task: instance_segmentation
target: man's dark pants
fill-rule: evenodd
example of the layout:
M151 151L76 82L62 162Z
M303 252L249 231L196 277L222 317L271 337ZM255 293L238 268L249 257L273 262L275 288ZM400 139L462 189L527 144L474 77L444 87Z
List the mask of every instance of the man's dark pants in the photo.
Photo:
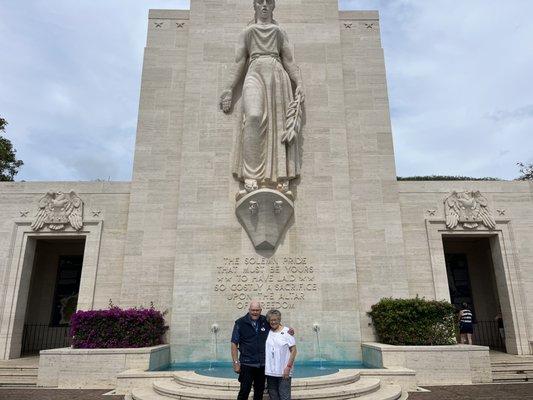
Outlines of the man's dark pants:
M254 392L253 400L262 400L265 387L265 367L254 367L243 365L241 363L241 368L239 376L240 390L238 395L237 400L248 400L248 398L253 384Z

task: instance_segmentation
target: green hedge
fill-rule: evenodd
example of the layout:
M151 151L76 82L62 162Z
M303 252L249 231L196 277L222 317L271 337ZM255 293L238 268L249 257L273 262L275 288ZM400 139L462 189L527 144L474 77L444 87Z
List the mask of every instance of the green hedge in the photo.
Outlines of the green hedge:
M372 319L376 333L380 342L393 345L447 345L456 343L455 307L446 301L429 301L418 297L413 299L402 299L384 298L374 305L368 314Z

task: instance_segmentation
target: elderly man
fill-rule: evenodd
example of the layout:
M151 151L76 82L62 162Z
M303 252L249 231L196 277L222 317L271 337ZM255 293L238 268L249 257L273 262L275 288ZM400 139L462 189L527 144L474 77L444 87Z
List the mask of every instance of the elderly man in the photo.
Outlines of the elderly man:
M237 400L247 400L253 384L254 392L253 400L262 400L265 386L265 345L270 328L265 316L261 315L262 310L261 305L258 301L252 301L249 306L249 312L244 316L235 321L234 327L231 340L231 351L234 371L239 374L240 389Z

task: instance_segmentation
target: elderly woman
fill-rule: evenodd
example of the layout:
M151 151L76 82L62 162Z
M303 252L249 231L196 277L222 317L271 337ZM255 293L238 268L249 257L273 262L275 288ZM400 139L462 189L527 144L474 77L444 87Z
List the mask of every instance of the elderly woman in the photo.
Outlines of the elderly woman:
M237 43L236 60L229 84L220 96L220 105L225 114L230 111L235 89L245 75L242 92L243 112L243 125L236 144L233 175L244 184L244 191L240 192L240 196L263 187L270 187L289 194L289 183L300 175L299 148L299 133L301 125L301 104L304 100L302 83L298 68L293 60L292 50L286 33L273 18L275 0L254 0L255 17L240 35ZM294 95L291 80L295 85Z
M294 337L288 333L290 329L281 325L281 313L277 310L270 310L266 316L271 328L266 342L265 351L265 373L267 380L268 391L270 400L291 400L291 380L294 362L297 352Z

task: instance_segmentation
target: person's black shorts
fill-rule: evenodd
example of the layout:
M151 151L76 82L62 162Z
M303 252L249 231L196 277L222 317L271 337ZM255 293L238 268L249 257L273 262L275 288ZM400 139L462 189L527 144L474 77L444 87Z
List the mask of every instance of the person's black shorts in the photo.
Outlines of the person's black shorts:
M472 334L473 332L473 324L469 323L461 323L460 326L460 333L463 334Z

